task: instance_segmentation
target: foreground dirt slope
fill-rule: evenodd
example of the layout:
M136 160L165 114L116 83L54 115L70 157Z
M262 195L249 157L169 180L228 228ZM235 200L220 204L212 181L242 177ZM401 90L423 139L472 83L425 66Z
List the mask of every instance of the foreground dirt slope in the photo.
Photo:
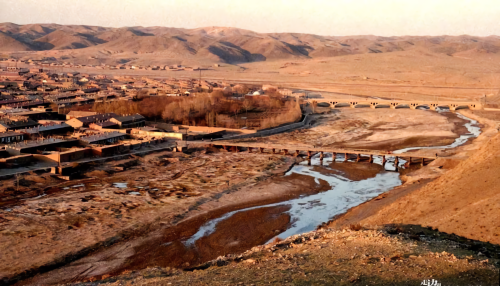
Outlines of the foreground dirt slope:
M414 224L433 227L447 233L452 233L475 240L488 241L495 244L500 244L500 135L496 135L471 157L426 186L399 199L381 210L376 214L360 222L366 225L378 225L391 223Z
M301 235L293 236L276 244L255 247L241 255L222 257L205 265L209 269L190 272L167 268L151 268L139 271L129 272L117 277L108 277L98 282L69 284L73 285L217 285L372 285L420 285L423 280L434 279L444 285L498 285L498 270L494 265L498 259L488 259L484 256L475 254L458 243L440 238L438 233L418 230L422 234L417 236L405 234L389 235L387 231L373 230L354 231L325 229Z

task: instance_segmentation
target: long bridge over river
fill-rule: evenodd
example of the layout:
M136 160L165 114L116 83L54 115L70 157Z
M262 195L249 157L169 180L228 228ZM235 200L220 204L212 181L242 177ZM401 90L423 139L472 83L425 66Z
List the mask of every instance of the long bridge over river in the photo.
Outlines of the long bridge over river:
M438 158L437 154L432 155L428 153L420 152L401 153L397 154L388 151L376 150L348 149L342 148L301 145L274 144L245 142L241 143L226 141L215 141L211 142L203 141L190 141L186 142L178 142L178 147L190 147L212 145L212 146L222 148L228 151L239 152L246 151L250 153L262 153L277 154L297 156L305 156L309 159L315 154L319 153L322 160L326 153L331 153L333 157L337 158L337 155L344 155L344 161L351 160L355 160L356 162L365 161L372 163L374 156L381 157L383 163L387 162L389 159L393 160L396 167L401 159L405 160L407 164L419 163L423 165Z
M465 109L478 110L483 109L483 105L479 102L467 101L437 101L415 100L414 101L400 100L367 99L343 99L321 98L308 98L307 102L327 103L334 108L338 107L349 106L352 108L369 107L373 109L378 108L389 108L393 109L400 108L405 108L416 109L419 107L426 107L432 110L436 110L436 108L447 108L452 111L460 109Z

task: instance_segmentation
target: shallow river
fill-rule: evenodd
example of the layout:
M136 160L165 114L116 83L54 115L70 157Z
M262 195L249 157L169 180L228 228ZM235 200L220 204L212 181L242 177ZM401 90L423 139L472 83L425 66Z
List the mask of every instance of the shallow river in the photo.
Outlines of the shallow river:
M314 230L323 223L355 206L356 206L402 184L393 162L389 161L382 167L380 172L373 177L359 180L351 180L335 168L336 164L341 164L344 159L343 155L338 155L334 163L332 157L327 157L321 162L318 154L312 158L310 163L306 161L294 166L286 175L287 176L293 173L314 177L316 181L324 180L331 186L330 190L318 194L306 196L284 202L240 210L228 213L221 217L210 221L201 227L195 235L185 241L185 245L194 245L195 241L214 232L219 222L229 218L236 213L264 207L287 205L291 207L287 212L291 218L290 227L276 236L282 238ZM464 125L470 133L462 135L451 144L446 146L420 147L406 148L392 152L396 154L421 149L443 149L454 148L464 144L469 140L478 136L481 132L476 121L457 113L457 117L470 121ZM382 159L374 156L374 164L382 165ZM353 164L352 168L363 168L362 164ZM403 167L405 160L399 160L399 168ZM443 109L438 112L448 112Z
M45 274L45 277L52 277L53 282L62 282L80 272L88 277L110 273L117 274L124 270L142 269L151 266L191 267L216 258L220 255L243 252L257 245L271 241L277 237L282 238L314 230L320 225L334 217L395 187L402 184L393 162L388 160L383 167L381 158L373 157L374 164L349 162L344 163L344 157L339 155L334 161L330 154L321 161L318 154L311 158L311 162L305 161L292 167L284 176L304 176L313 177L316 183L325 182L329 185L328 190L312 195L303 196L283 202L242 209L224 214L217 218L192 226L179 224L181 231L175 228L162 230L162 234L141 243L120 247L112 255L105 250L100 254L76 261L67 266ZM431 147L441 149L454 148L465 143L470 139L478 136L480 132L477 122L464 116L457 114L460 118L470 121L464 125L469 133L458 137L454 143L447 146ZM426 148L426 147L400 149L394 153ZM400 160L400 167L404 166L405 160ZM135 251L127 251L127 247L132 247Z

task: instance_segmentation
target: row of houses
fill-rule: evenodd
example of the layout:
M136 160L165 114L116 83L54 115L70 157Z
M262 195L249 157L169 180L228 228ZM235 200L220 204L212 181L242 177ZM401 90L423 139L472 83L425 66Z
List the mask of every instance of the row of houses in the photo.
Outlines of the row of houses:
M38 60L29 59L25 60L15 59L0 59L0 63L7 65L5 68L10 71L17 71L21 69L20 65L25 65L34 66L32 69L47 67L56 68L87 68L104 69L141 70L164 70L177 71L184 70L191 71L206 70L210 68L208 67L195 66L193 67L184 66L179 64L173 65L147 65L125 64L111 65L103 63L97 65L91 64L78 64L65 61L58 61L54 59ZM96 60L97 58L90 55L89 60ZM221 67L217 64L212 67Z

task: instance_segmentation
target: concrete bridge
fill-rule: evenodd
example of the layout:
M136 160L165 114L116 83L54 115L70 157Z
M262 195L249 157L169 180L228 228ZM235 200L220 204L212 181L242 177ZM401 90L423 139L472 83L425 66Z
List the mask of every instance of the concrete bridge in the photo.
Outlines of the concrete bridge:
M308 102L327 103L333 108L348 106L352 108L369 107L373 109L378 108L392 108L390 109L403 108L416 109L419 107L426 107L432 110L436 110L436 108L449 108L450 111L454 111L460 109L465 109L478 110L483 109L482 104L478 102L462 101L464 102L452 101L421 101L417 100L413 101L397 100L389 100L369 99L363 100L343 99L345 100L338 99L318 98L316 99L308 99Z
M178 146L189 147L210 145L216 147L222 148L228 151L236 152L261 153L276 154L297 156L305 156L309 159L315 154L319 153L321 161L327 153L331 153L334 158L339 154L344 154L344 161L353 160L357 162L364 161L373 162L373 156L380 156L384 164L389 158L393 159L396 166L398 165L400 159L404 159L407 165L417 162L423 165L438 158L436 154L434 155L418 152L395 154L391 152L379 150L346 149L342 148L326 147L320 147L301 145L272 144L260 143L240 143L225 141L208 142L200 141L190 141L186 142L179 142Z

